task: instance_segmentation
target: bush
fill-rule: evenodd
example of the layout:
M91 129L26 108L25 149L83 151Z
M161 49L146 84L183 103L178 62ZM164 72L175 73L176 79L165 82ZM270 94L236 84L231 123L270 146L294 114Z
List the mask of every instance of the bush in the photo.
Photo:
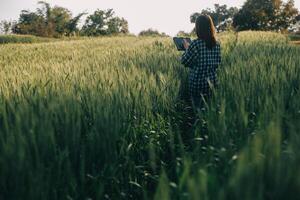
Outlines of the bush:
M53 40L54 39L44 38L40 38L35 36L17 35L0 35L0 44L17 43L31 43L44 42L48 42Z
M290 34L289 37L291 41L300 41L300 32L296 34Z
M163 32L161 33L158 31L150 28L150 29L145 30L140 32L139 35L140 36L157 36L164 37L168 37L168 36L167 34Z

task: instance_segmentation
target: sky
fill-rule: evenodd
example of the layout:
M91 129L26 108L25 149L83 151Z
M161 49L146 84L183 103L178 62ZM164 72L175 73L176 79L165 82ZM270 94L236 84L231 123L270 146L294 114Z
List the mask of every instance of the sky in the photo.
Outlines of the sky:
M129 31L132 33L137 34L141 31L150 28L156 29L162 32L164 32L172 36L176 35L180 30L187 31L192 30L193 26L189 20L190 15L195 12L200 12L201 10L210 7L211 9L215 3L231 6L241 7L246 0L183 0L185 1L177 0L83 0L47 0L52 6L57 5L67 8L75 15L81 12L86 12L91 13L98 8L102 10L106 9L113 8L117 16L125 18L129 24ZM21 10L28 9L34 12L37 7L38 0L0 0L0 20L17 20ZM300 10L300 0L295 0L296 7Z

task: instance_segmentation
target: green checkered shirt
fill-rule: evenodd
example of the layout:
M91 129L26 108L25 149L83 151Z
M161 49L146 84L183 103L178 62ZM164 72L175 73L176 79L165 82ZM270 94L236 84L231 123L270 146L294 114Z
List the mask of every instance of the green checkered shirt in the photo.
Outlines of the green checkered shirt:
M221 48L219 43L211 49L207 48L204 40L198 39L193 40L189 47L182 56L181 63L185 66L190 68L189 77L189 91L191 96L195 97L199 97L202 95L208 95L210 91L209 83L215 86L217 83L217 69L221 62Z

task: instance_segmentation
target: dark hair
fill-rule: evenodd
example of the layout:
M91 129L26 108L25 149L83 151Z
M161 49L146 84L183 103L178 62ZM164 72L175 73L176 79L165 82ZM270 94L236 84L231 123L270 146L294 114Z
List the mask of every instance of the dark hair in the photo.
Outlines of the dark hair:
M208 15L201 15L197 17L196 22L196 33L198 38L204 40L207 48L211 49L216 46L216 33L215 29L214 24L211 17Z

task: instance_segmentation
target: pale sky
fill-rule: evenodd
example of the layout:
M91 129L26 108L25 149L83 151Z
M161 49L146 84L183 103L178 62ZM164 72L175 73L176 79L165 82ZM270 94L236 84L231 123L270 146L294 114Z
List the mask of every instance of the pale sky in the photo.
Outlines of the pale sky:
M145 29L152 28L173 36L180 30L189 31L194 27L189 20L190 15L195 12L199 12L203 9L210 7L212 8L215 3L238 7L242 6L245 0L186 0L182 1L178 0L75 0L47 0L52 6L57 5L67 8L72 11L73 14L77 14L84 11L91 13L98 8L102 10L103 9L113 8L117 16L125 18L129 23L129 31L136 34ZM34 12L37 7L38 0L0 0L0 20L6 19L7 20L17 20L21 10L28 9ZM300 0L295 0L296 7L300 10Z

